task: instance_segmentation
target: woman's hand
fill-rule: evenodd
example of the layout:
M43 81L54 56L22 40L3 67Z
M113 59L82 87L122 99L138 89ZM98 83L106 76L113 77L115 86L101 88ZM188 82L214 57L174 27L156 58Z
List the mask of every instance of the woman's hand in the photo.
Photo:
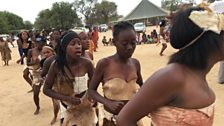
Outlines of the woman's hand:
M117 115L119 114L120 110L124 107L125 103L121 101L116 101L108 100L104 106L105 110L106 110L111 113Z
M74 105L79 105L81 102L80 98L76 97L74 95L72 96L67 96L66 101Z

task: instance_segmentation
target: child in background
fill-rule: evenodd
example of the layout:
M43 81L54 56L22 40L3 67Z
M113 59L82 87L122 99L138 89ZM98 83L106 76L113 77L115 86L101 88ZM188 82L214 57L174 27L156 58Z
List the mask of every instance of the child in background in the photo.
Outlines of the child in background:
M42 50L43 57L41 61L40 60L41 68L42 70L43 68L43 66L46 60L50 57L54 55L55 55L54 49L52 47L48 46L44 46ZM52 99L54 111L54 116L51 122L51 126L52 125L56 122L57 116L59 109L59 101L58 101L54 99ZM43 84L44 82L44 81L47 75L43 76L41 76L42 82Z
M104 46L108 46L108 42L107 41L106 36L103 36L102 42Z
M112 38L109 38L109 42L108 40L109 45L111 45L112 47L113 43Z

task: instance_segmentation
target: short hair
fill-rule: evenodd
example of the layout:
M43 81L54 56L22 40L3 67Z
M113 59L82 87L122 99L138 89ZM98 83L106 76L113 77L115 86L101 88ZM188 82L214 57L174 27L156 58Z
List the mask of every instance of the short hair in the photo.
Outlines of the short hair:
M120 22L113 26L115 27L112 29L114 29L113 34L113 38L117 38L120 32L124 30L130 29L135 31L134 27L133 26L133 25L128 22L124 21Z
M208 61L210 56L216 52L221 50L222 45L222 41L224 41L224 35L222 30L221 35L215 33L211 31L207 31L197 40L191 45L187 47L186 46L203 32L203 29L199 27L195 24L188 18L192 11L200 11L204 10L204 9L197 7L192 7L187 9L179 11L174 17L172 23L172 27L170 33L170 42L172 47L176 49L180 49L180 50L172 55L168 63L179 63L187 66L194 69L202 70L207 68L208 66Z

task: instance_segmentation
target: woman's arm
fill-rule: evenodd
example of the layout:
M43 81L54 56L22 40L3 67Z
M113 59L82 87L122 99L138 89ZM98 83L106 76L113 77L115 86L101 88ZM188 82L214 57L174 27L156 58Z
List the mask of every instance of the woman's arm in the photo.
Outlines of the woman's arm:
M41 72L41 77L45 77L47 75L52 62L55 60L55 56L55 55L48 58L44 61L43 68Z
M103 78L104 70L103 72L104 68L105 67L107 67L103 64L106 64L103 62L105 62L103 58L102 60L98 61L95 71L90 82L88 92L90 97L91 97L95 100L103 104L106 104L106 99L97 92L97 89L100 83L101 81L102 83Z
M27 66L31 66L35 64L35 63L31 61L32 55L32 49L29 49L27 55Z
M56 62L52 63L49 70L48 75L45 81L45 83L43 89L43 93L48 96L52 98L57 99L63 101L67 101L75 105L79 104L81 103L80 99L72 96L66 96L56 92L53 90L52 89L53 86L55 82L54 81L57 76L58 72L59 72L57 68L57 64L55 63Z
M136 83L140 85L138 86L142 86L143 85L143 81L141 73L141 67L139 61L136 59L134 59L134 61L137 71L137 79Z
M89 85L94 73L94 67L91 61L88 60L87 69L88 67L88 78L89 76L88 84L88 88L89 86Z
M88 92L90 97L91 97L98 102L99 102L106 106L108 111L116 115L118 114L121 109L124 105L124 103L120 101L116 101L110 100L100 95L97 91L97 89L100 83L101 82L103 81L104 71L108 64L109 63L105 60L107 59L104 59L100 60L97 64L96 69L90 83Z
M136 126L137 121L138 121L142 118L147 115L154 110L158 109L160 107L168 104L172 101L173 101L180 91L182 83L182 78L177 78L181 76L179 75L172 70L166 69L167 68L160 70L151 76L143 85L139 91L134 97L131 101L129 101L121 111L118 116L117 120L118 126Z

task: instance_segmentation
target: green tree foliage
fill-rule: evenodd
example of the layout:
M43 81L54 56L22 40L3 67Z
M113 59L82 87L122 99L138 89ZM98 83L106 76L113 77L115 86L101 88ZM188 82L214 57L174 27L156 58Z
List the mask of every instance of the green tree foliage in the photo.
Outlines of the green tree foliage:
M33 24L29 21L24 21L24 28L28 30L31 30L33 28Z
M0 12L0 34L8 33L9 31L9 29L7 19L3 12Z
M184 8L194 6L192 5L196 4L196 0L162 0L161 2L162 8L163 8L170 11L175 11L181 8Z
M167 9L165 10L176 11L177 10L179 6L182 2L182 0L162 0L161 3L162 8Z
M106 23L110 23L108 22L116 20L121 16L118 16L117 11L117 6L114 2L110 2L106 0L102 0L102 2L100 3L97 2L97 0L75 0L74 2L74 6L77 11L84 16L86 25L91 26L97 24Z
M55 4L54 2L51 9L47 9L43 10L39 13L37 19L36 17L35 26L38 29L48 29L52 28L63 29L68 29L73 28L73 27L81 24L81 22L77 15L77 14L74 8L73 9L73 4L66 2L56 2Z
M212 3L216 0L207 0L207 2Z
M108 1L104 0L100 3L97 3L95 6L96 14L98 23L104 23L108 24L110 20L117 20L118 18L117 9L117 5L113 2Z
M94 8L96 3L97 3L97 0L75 0L73 4L74 7L77 12L79 12L83 17L84 15L86 25L90 25L92 24L92 20L91 17L94 12Z
M51 15L51 11L49 9L45 9L45 10L40 11L37 18L36 19L35 23L34 24L35 28L40 29L50 29L51 28L50 19Z
M11 30L15 30L24 28L23 19L20 17L14 14L9 12L5 12L7 20L8 20L9 29Z
M3 11L0 11L0 31L1 35L3 33L8 33L13 30L16 30L24 28L23 19L19 16L15 14L5 11L1 12Z

